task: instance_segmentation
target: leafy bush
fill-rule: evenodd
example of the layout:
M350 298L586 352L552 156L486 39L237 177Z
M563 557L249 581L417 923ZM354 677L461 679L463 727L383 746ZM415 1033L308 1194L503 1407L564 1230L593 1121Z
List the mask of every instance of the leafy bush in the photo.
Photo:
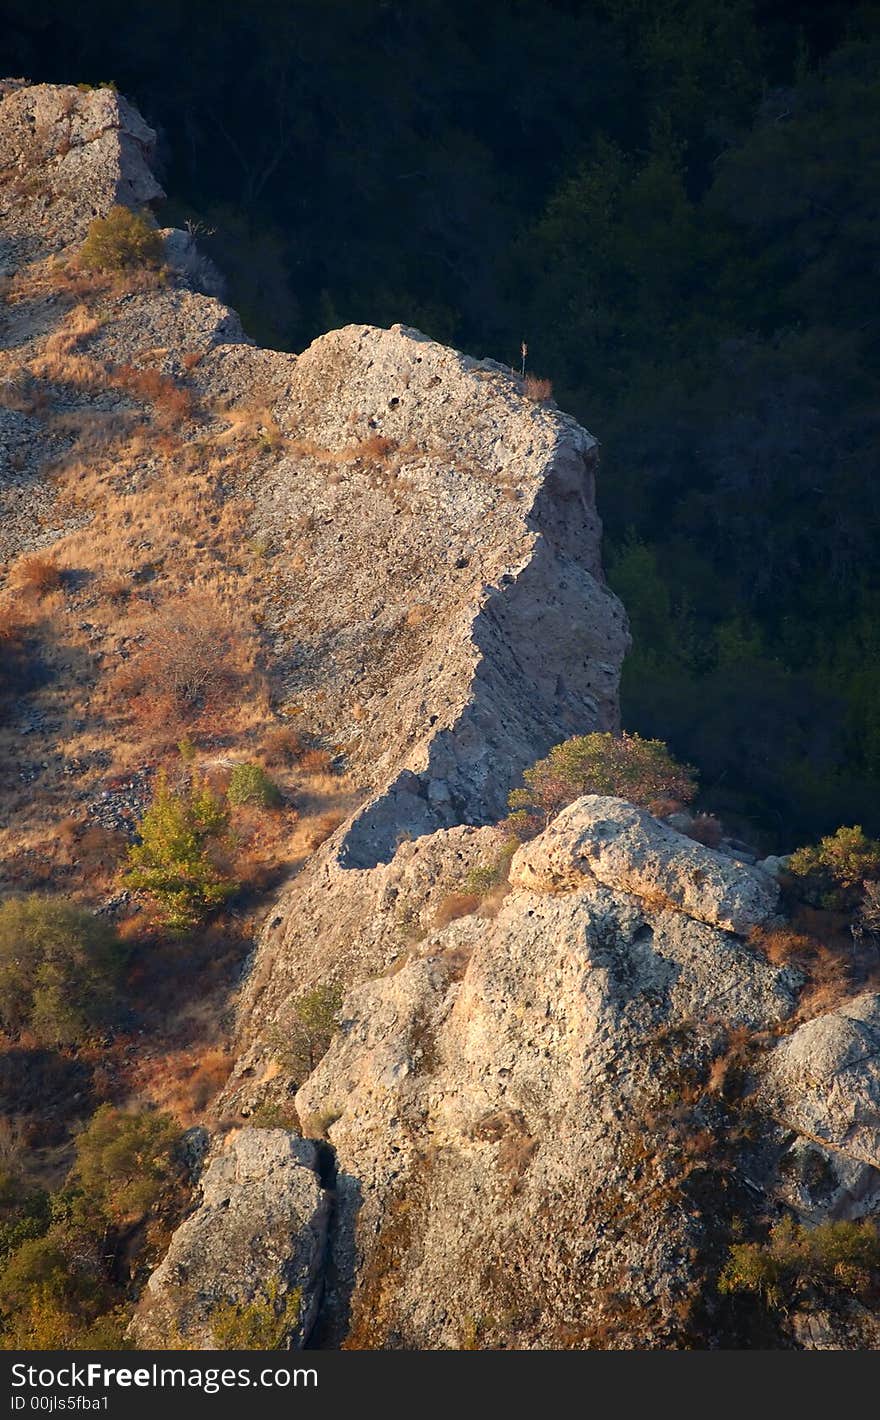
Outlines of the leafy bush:
M719 1290L723 1293L747 1292L760 1296L770 1308L782 1308L810 1286L823 1285L861 1295L876 1284L880 1261L880 1237L872 1222L831 1222L810 1228L785 1218L772 1229L767 1243L735 1244L719 1280Z
M127 870L124 876L128 885L151 896L159 906L165 925L175 932L184 932L198 924L210 910L220 905L234 890L235 885L226 878L210 856L209 845L223 833L228 822L225 811L206 785L194 781L177 792L169 786L165 774L158 777L154 799L139 826L140 842L129 849Z
M9 1256L25 1242L41 1236L46 1232L50 1221L49 1196L42 1190L30 1190L7 1172L0 1176L0 1264L5 1263Z
M173 1119L166 1114L128 1112L105 1104L98 1109L76 1141L76 1159L72 1177L82 1189L88 1206L115 1225L125 1225L143 1217L177 1179L179 1170L173 1154L181 1132Z
M123 950L111 927L105 921L60 899L32 895L8 899L0 905L0 1026L13 1035L29 1029L41 1044L51 1046L68 1045L83 1041L110 1023L117 1008L117 991L124 958Z
M880 842L867 837L860 826L839 827L834 834L822 839L818 845L801 848L791 855L787 867L800 895L829 909L852 907L858 899L859 891L867 881L880 877Z
M88 1264L76 1266L69 1255L62 1230L53 1230L45 1236L25 1241L10 1257L0 1276L0 1309L3 1315L3 1349L67 1349L74 1346L88 1346L92 1339L88 1331L108 1302L108 1290L94 1268Z
M107 271L119 271L159 265L163 254L162 240L144 212L138 213L123 205L114 205L105 218L97 217L91 223L80 253L80 264L88 269Z
M217 1347L226 1350L259 1350L263 1351L286 1349L291 1334L299 1324L302 1298L301 1288L292 1289L281 1300L278 1279L273 1279L267 1286L265 1295L243 1304L228 1302L219 1304L212 1313L211 1325Z
M233 766L227 791L227 800L233 805L256 804L265 808L276 807L281 801L281 795L277 786L260 765L252 763L243 763Z
M539 831L565 807L583 795L600 794L621 797L636 805L659 810L671 800L681 803L689 802L697 792L694 772L689 766L677 764L662 741L643 739L638 735L595 732L585 736L575 737L555 746L548 755L523 774L527 788L512 791L509 797L510 815L508 825L518 837L528 837Z

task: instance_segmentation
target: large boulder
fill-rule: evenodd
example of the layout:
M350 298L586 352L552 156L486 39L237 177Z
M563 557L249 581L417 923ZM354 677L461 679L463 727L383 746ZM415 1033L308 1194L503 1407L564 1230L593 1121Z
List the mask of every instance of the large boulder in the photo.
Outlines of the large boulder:
M218 1316L235 1309L259 1308L284 1317L282 1342L290 1347L302 1346L312 1328L320 1298L329 1206L328 1195L318 1179L316 1145L280 1129L245 1128L224 1139L202 1175L198 1206L175 1232L166 1257L150 1278L132 1324L132 1335L142 1347L162 1349L184 1344L195 1349L215 1349L219 1343L214 1329Z
M512 865L511 882L536 891L564 891L583 888L585 880L680 909L691 918L731 932L743 934L767 921L777 907L779 887L768 875L695 842L625 800L603 796L585 796L564 809L539 838L517 852Z

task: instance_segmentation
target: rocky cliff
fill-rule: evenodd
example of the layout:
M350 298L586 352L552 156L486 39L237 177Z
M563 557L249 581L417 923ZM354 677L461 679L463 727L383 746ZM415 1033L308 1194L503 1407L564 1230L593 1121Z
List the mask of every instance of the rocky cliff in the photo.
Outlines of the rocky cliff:
M776 1319L718 1287L731 1246L785 1215L813 1222L871 1216L878 1200L877 997L866 993L815 1019L803 1010L803 974L761 949L780 906L773 874L696 843L619 799L582 798L512 857L496 824L523 769L563 738L618 725L617 680L628 641L625 614L603 579L594 488L596 440L550 402L534 402L512 370L444 348L411 329L353 326L325 335L299 356L256 348L187 233L163 229L164 269L116 284L78 269L75 258L93 216L158 199L151 129L114 91L0 85L0 272L5 277L0 348L0 534L11 588L24 556L48 548L64 571L66 633L87 659L92 715L112 730L114 709L99 697L101 667L149 637L150 616L197 588L248 614L261 690L233 752L257 743L267 724L297 727L344 766L352 789L338 825L273 900L237 1000L236 1064L209 1117L216 1138L190 1212L144 1292L134 1334L151 1344L217 1344L216 1311L275 1304L283 1343L389 1347L874 1345L871 1315L855 1304ZM288 1050L302 993L326 984L348 992L331 1048L309 1074ZM70 781L52 769L59 729L27 722L46 747L30 799L70 813ZM140 621L124 625L90 589L124 569ZM282 1118L312 1137L247 1124ZM98 777L77 768L83 795Z

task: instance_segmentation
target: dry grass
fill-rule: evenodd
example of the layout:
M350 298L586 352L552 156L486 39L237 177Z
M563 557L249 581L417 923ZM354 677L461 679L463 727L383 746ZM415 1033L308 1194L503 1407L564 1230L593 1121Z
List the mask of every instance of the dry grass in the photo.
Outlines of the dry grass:
M551 400L553 393L552 383L549 379L539 377L528 373L523 380L523 392L526 398L539 402L545 402Z
M328 775L332 773L332 757L327 750L320 748L312 748L305 750L300 756L299 761L302 771L309 775Z
M20 609L7 605L0 604L0 648L9 648L19 646L26 635L27 623Z
M804 1021L834 1009L857 992L877 988L876 976L866 981L858 976L851 937L839 914L801 908L790 926L766 929L754 928L749 939L774 966L794 966L806 979L795 1019Z
M100 594L110 602L117 605L128 600L132 593L131 579L120 574L111 573L100 580Z
M151 404L163 424L176 424L192 417L194 409L192 393L189 389L178 385L168 376L153 368L140 368L129 364L115 367L110 375L110 380L115 387L129 394L139 401Z
M208 1045L149 1056L135 1083L136 1090L151 1106L170 1113L184 1128L203 1121L206 1109L228 1078L232 1063L228 1050L222 1045Z
M253 665L253 652L246 629L228 611L205 594L192 593L170 601L145 620L143 630L144 642L142 650L121 668L114 680L118 694L128 699L133 712L148 723L162 723L175 728L189 724L204 715L218 714L233 699Z
M344 821L346 816L342 810L333 810L321 814L303 824L303 840L308 851L313 851L326 841Z
M274 766L282 765L289 766L300 760L304 753L304 744L302 735L291 726L280 725L266 732L263 741L263 755L269 765Z
M481 904L482 898L476 893L454 892L445 897L438 905L434 918L434 926L439 929L443 928L455 920L475 913Z
M13 584L26 593L41 597L58 590L62 584L62 573L53 556L41 553L33 553L19 560L13 572Z

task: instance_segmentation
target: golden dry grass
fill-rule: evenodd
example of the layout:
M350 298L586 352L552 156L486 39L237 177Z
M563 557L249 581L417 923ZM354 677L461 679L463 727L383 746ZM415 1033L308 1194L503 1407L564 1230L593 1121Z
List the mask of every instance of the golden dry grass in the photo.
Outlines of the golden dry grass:
M548 379L529 374L524 377L523 390L526 397L537 402L543 402L552 398L553 390L552 382Z
M62 572L53 556L42 553L33 553L18 560L12 571L11 579L13 585L23 592L42 597L59 589L62 583Z

